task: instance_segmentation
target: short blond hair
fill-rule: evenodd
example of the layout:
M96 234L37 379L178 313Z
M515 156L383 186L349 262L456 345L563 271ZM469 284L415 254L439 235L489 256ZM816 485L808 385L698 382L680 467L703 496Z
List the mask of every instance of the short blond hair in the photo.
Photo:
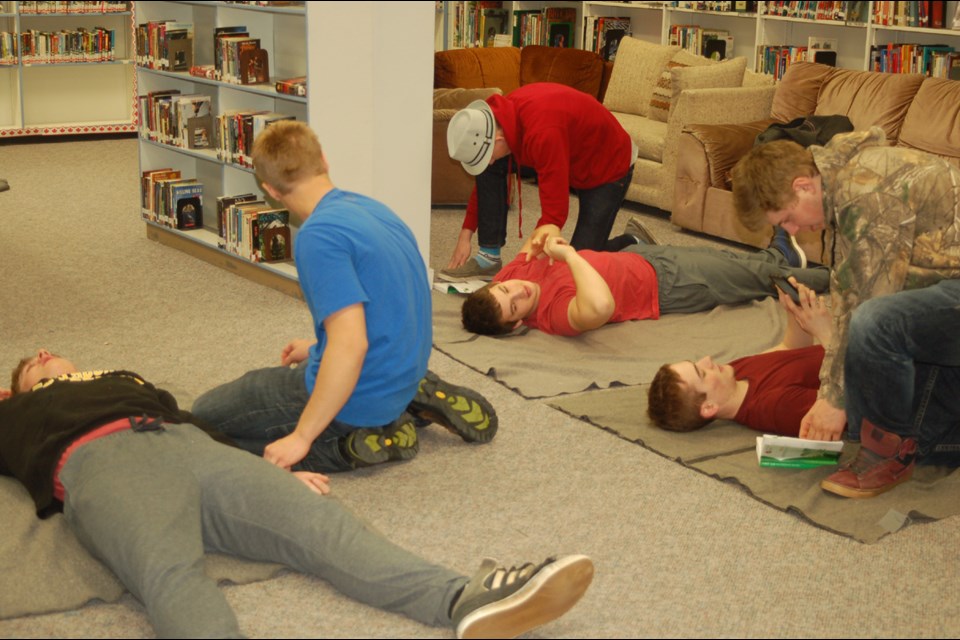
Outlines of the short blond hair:
M290 120L277 122L267 127L256 137L251 154L258 180L276 189L282 194L288 194L297 183L303 180L328 173L327 165L323 158L321 145L314 131L304 123Z
M813 177L819 174L810 151L792 140L777 140L754 147L732 169L733 195L737 216L743 225L753 231L760 231L768 226L767 213L784 209L798 198L793 186L794 180L799 177Z

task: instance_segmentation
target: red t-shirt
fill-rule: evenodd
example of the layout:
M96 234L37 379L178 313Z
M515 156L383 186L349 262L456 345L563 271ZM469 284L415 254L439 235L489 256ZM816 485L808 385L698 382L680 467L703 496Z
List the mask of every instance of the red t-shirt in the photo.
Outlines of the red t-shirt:
M656 273L651 264L638 254L627 252L599 252L587 250L577 252L606 280L615 301L615 310L608 323L622 322L627 320L654 319L659 318L658 291ZM524 320L524 324L551 334L574 336L580 333L570 325L568 315L569 302L576 296L576 288L571 271L565 263L557 262L550 266L549 259L544 257L526 262L526 253L520 253L513 261L505 266L493 279L498 282L514 279L530 281L539 284L541 291L539 302L533 314Z
M812 346L804 348L776 351L745 357L731 362L736 379L749 381L748 391L734 420L752 429L766 433L797 437L799 433L801 420L815 403L820 383L819 374L824 355L823 346Z

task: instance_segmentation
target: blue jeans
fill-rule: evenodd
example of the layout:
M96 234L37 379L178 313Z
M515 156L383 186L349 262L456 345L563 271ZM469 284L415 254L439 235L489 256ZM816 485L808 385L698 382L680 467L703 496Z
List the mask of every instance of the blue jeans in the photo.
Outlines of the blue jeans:
M570 243L576 249L604 250L633 174L632 165L625 175L618 180L588 189L574 189L579 198L578 221ZM493 163L483 172L476 177L478 204L478 243L481 248L500 248L506 244L508 202L508 185L507 176L509 164L514 161L508 156Z
M845 387L849 437L858 439L862 420L866 418L879 427L905 437L917 437L919 454L927 462L960 465L960 280L946 280L927 288L910 290L866 301L855 310L848 331L848 343L845 362Z
M306 388L304 372L302 368L273 367L251 371L234 381L215 388L201 395L194 403L191 412L196 418L233 439L240 447L261 457L267 445L293 432L310 397ZM339 441L357 427L333 420L314 442L309 453L294 469L321 473L345 471L355 468L341 453Z

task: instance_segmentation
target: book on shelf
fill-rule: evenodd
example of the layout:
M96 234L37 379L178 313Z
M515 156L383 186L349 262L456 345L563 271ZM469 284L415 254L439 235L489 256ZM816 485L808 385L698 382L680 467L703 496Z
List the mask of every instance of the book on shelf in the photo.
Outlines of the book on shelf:
M283 208L260 212L256 218L256 224L259 230L259 236L257 250L255 257L256 261L269 263L291 260L291 234L289 224L289 212Z
M243 55L253 51L260 50L260 39L246 36L225 36L219 39L220 46L219 55L221 56L220 65L221 74L219 79L224 82L235 84L242 84L241 77L240 60Z
M245 85L270 83L268 52L264 49L256 48L258 49L245 49L240 51L239 56L239 84Z
M630 17L607 17L587 16L584 20L584 48L598 54L605 60L614 62L620 42L624 36L631 35Z
M543 9L546 41L541 44L554 47L567 48L573 46L573 26L577 20L577 9L572 7L547 7Z
M275 90L279 93L296 96L306 96L306 76L299 76L291 78L281 79L275 82Z
M247 26L236 25L232 26L227 26L215 27L213 33L214 80L223 80L223 71L222 67L224 55L221 43L221 40L228 37L250 37L246 27Z
M167 57L167 67L170 71L177 72L188 72L193 64L193 41L192 24L190 29L180 29L172 31L167 30L167 49L166 53Z
M202 228L203 224L203 213L202 202L203 186L198 180L195 179L180 183L170 184L169 200L171 213L176 228L181 230Z
M520 47L532 44L536 45L542 44L543 34L543 12L538 9L520 9L513 12L513 46Z
M250 193L245 194L217 196L216 200L217 224L217 234L220 239L219 245L222 250L226 248L226 241L225 229L227 228L226 217L231 207L235 205L255 201L259 198L257 195Z
M770 467L810 468L837 464L843 447L843 441L831 441L809 440L784 436L766 434L756 438L756 452L759 465Z
M724 60L733 56L734 37L727 30L709 29L703 29L701 33L701 49L700 54L704 57L716 60Z
M178 147L191 149L210 148L212 141L212 130L211 97L207 95L193 94L177 97L174 104L177 120L177 130L174 138Z

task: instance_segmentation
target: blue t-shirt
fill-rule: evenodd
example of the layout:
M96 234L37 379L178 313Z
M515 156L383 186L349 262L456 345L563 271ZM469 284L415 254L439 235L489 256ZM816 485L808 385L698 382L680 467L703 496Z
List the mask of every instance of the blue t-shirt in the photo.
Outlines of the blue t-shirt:
M357 303L364 303L368 348L356 389L335 419L356 427L382 426L395 420L406 409L426 371L432 340L432 320L430 290L425 266L412 233L405 223L383 204L360 194L334 189L323 197L297 234L294 252L301 288L313 319L317 343L312 347L305 368L307 388L312 394L327 338L323 322L329 315Z

